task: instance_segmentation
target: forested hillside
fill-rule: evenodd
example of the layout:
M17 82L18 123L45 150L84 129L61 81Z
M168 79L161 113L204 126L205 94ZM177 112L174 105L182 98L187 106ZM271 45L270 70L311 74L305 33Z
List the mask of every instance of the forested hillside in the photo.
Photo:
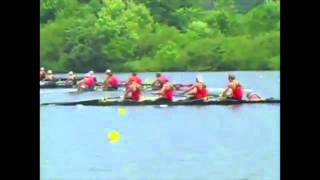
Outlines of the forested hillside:
M102 71L109 67L116 71L185 71L228 70L278 70L280 63L280 3L276 1L245 0L118 0L40 0L40 65L58 72L65 72L71 70L78 72L85 72L89 70Z

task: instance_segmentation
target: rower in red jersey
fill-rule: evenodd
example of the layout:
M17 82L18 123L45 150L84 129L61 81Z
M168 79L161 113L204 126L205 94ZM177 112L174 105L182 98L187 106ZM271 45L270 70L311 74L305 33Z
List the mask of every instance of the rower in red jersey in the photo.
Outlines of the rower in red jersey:
M107 69L106 72L106 78L104 82L104 89L118 89L119 83L119 82L118 78L114 75L112 73L110 69Z
M131 76L129 77L128 82L129 84L129 81L133 81L140 85L142 85L142 81L140 77L134 72L133 72Z
M243 88L239 81L237 80L234 74L229 74L228 77L228 81L229 81L228 85L226 89L222 94L222 98L233 99L238 100L242 100L243 94Z
M159 73L156 74L156 79L153 81L151 85L153 90L160 90L167 81L169 81L167 77L164 76Z
M78 87L78 91L87 91L94 90L95 82L91 75L88 72L86 75L85 73L84 79L79 82Z
M94 71L91 70L90 72L89 70L89 74L93 81L94 81L94 85L96 85L97 81L96 75L95 75Z
M161 97L160 99L168 100L169 101L173 101L174 93L174 87L172 83L167 79L164 79L163 81L164 83L160 91L156 92L157 95L158 93Z
M125 99L129 99L137 102L138 101L140 100L141 94L141 89L140 91L141 85L139 83L134 80L130 79L128 82L127 86L126 87L126 91L124 97Z
M196 79L196 83L190 87L190 88L185 91L184 92L183 94L191 95L191 99L206 100L208 99L208 91L204 82L202 79L203 78L197 77Z

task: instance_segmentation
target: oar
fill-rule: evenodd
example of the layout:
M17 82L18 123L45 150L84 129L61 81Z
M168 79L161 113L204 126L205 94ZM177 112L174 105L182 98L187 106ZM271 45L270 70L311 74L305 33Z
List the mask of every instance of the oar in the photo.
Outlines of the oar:
M59 85L65 85L65 81L57 81L56 84Z
M102 100L106 100L117 99L123 100L123 96L117 96L115 97L103 97Z
M103 82L98 82L97 81L96 86L103 86Z
M175 94L174 97L186 97L187 98L191 96L186 95L183 93L177 93L179 94ZM160 95L156 92L151 92L151 94L156 95Z
M175 94L175 97L184 97L189 98L193 96L191 95L187 95L183 93L178 93L180 94ZM208 98L213 98L220 97L218 95L208 95Z
M125 81L121 81L119 84L119 86L125 86L127 82ZM96 86L104 86L104 82L97 82Z
M175 93L175 97L189 97L187 94L186 96L184 92L176 94Z
M151 91L150 94L157 95L159 95L158 91Z
M119 99L124 97L122 96L118 96L114 97L104 97L107 99Z

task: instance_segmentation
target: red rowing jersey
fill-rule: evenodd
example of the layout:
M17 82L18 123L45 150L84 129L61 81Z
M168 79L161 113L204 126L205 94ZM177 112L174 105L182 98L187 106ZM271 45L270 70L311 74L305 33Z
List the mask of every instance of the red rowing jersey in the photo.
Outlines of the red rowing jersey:
M138 76L131 76L128 81L134 81L140 85L142 85L142 81L140 77Z
M241 86L239 85L238 85L233 92L233 98L238 100L242 100L243 94L243 90Z
M140 99L140 92L137 88L136 91L132 92L132 100L135 101L139 101Z
M109 76L108 83L108 84L112 86L113 87L117 87L119 83L119 81L113 74L110 78Z
M173 99L174 93L172 89L166 89L164 92L165 98L170 101L174 100Z
M85 78L84 81L83 81L86 86L95 86L95 82L93 78L91 77L89 78Z
M95 75L91 75L91 79L94 81L94 85L96 85L97 81L97 80Z
M198 99L202 99L206 97L208 97L208 93L207 88L203 87L201 90L199 87L200 86L195 87L197 88L197 93L196 91L195 97Z

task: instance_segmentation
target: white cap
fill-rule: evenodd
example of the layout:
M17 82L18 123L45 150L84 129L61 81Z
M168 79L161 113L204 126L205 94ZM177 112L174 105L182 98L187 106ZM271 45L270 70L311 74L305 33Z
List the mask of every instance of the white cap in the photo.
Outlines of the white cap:
M196 79L199 80L197 81L203 83L204 82L202 76L198 75L197 77L196 75Z
M92 76L88 73L87 73L83 76L86 77L90 77Z
M68 74L70 75L74 73L72 72L71 70Z
M48 74L52 74L52 70L48 70Z
M46 69L43 67L41 67L40 70L43 71Z
M94 71L90 70L92 71L89 71L89 74L92 75L94 74Z
M111 73L111 71L112 70L108 69L107 68L106 73Z

